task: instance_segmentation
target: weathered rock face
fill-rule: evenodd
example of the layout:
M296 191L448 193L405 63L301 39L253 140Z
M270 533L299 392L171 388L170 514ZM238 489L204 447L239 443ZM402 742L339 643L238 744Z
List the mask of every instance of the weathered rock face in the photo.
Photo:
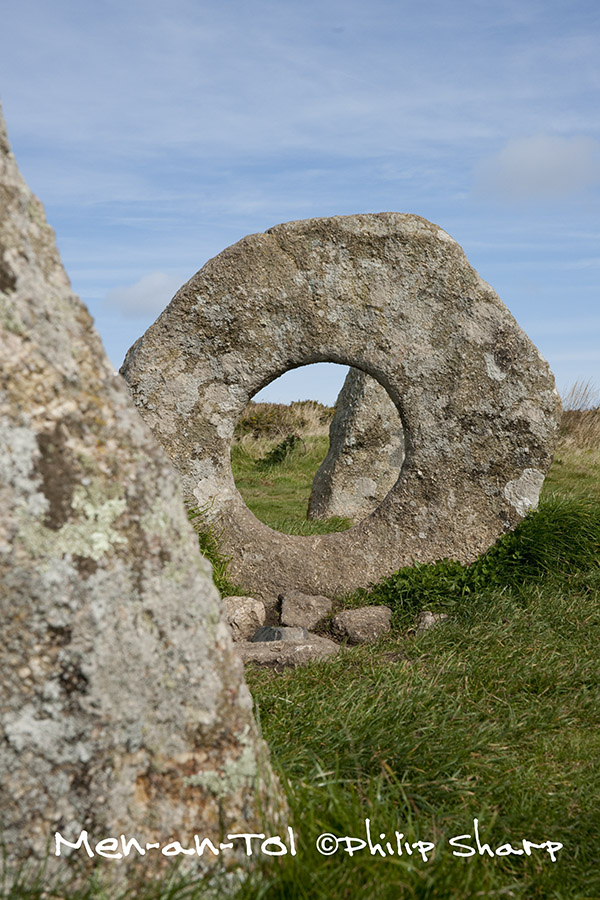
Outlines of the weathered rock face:
M371 643L391 630L391 620L392 610L386 606L369 606L344 610L336 615L332 620L332 631L335 636L341 639L347 639L352 644Z
M265 622L265 607L263 602L251 597L230 596L223 599L226 617L232 632L233 641L249 641L256 632Z
M184 840L197 832L218 839L223 830L258 831L257 799L269 777L268 764L252 718L250 698L210 574L184 510L176 472L131 403L127 388L109 365L87 310L72 292L39 201L29 192L16 167L0 114L0 509L0 619L0 799L2 839L10 858L43 856L56 831L72 841L86 828L92 842L121 833L142 841Z
M328 597L306 595L298 591L292 591L279 596L278 601L281 607L281 624L285 626L303 626L309 629L313 628L317 625L331 612L332 602Z
M231 574L269 605L289 589L328 596L370 584L404 565L450 557L468 563L519 522L527 509L535 505L554 447L560 403L548 366L489 285L472 269L459 245L439 227L414 215L383 213L291 222L245 238L210 261L176 294L169 306L128 353L122 369L141 412L181 473L187 498L195 505L207 505L223 536L224 552L232 556ZM230 447L234 426L252 395L288 369L319 361L337 362L361 369L383 384L399 411L404 430L406 456L400 477L376 510L347 532L307 537L278 534L257 520L244 504L231 476Z
M307 516L312 519L336 516L348 518L357 523L374 510L392 487L398 478L404 457L404 439L402 426L397 410L386 391L377 381L358 369L350 369L337 400L335 413L330 426L330 445L327 455L314 477Z

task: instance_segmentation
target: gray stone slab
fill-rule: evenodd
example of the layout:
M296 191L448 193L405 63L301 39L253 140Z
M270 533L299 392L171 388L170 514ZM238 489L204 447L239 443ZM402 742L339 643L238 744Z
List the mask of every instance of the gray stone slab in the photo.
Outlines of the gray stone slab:
M353 368L349 371L336 402L335 412L330 427L330 443L327 455L314 477L309 501L308 518L315 519L337 516L349 518L357 523L374 510L397 481L404 458L404 434L398 411L385 389L374 379L362 371Z
M251 639L252 642L293 641L305 641L309 639L309 634L306 628L302 627L289 627L263 626L257 630Z
M307 640L293 641L240 642L235 645L237 651L242 659L246 663L252 662L261 665L275 667L295 667L307 664L312 661L328 658L340 652L341 646L330 639L311 634Z
M334 617L331 624L333 634L340 639L345 639L352 644L369 643L376 640L390 631L392 610L386 606L368 606L352 609L343 610Z

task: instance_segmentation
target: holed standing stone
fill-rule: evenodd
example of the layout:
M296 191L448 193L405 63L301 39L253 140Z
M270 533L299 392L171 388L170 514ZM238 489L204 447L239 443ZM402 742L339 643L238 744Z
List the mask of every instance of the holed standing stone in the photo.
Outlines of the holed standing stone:
M122 368L137 406L181 474L185 494L192 504L204 507L221 536L223 552L232 558L230 573L270 607L279 594L291 590L329 596L366 586L406 565L450 557L468 564L516 524L536 502L553 454L561 405L550 368L492 289L469 264L460 246L443 229L417 216L390 212L290 222L246 237L211 260L182 287L158 319L129 351ZM234 484L229 451L235 426L249 400L265 385L292 368L321 361L350 365L371 375L386 389L398 411L404 432L405 457L399 477L378 507L351 530L326 535L292 536L273 531L251 514Z

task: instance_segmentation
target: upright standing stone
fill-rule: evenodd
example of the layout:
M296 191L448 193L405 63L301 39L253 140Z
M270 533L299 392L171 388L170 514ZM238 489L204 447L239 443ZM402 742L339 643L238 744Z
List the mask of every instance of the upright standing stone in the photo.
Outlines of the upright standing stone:
M358 522L374 510L398 479L404 456L404 436L398 412L386 391L377 381L360 370L350 368L336 403L335 413L330 426L330 445L327 455L314 477L307 516L312 519L336 516L349 518Z
M250 698L209 571L183 507L177 474L132 405L128 390L109 364L87 310L71 290L42 207L20 177L0 115L0 509L0 619L0 782L1 838L10 859L43 856L56 831L72 842L84 828L92 842L123 833L142 842L190 841L195 831L218 841L224 831L260 831L257 804L269 777L269 766L253 720Z

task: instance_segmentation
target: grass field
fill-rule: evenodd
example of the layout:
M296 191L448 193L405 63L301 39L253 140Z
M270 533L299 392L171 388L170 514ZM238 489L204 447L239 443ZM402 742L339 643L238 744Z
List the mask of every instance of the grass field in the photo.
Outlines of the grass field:
M257 465L282 443L276 439L247 440L233 445L231 455L236 484L247 505L256 516L272 528L289 534L314 534L340 530L351 527L352 523L348 520L335 517L328 520L308 520L306 516L311 487L316 470L327 452L329 442L327 435L304 435L280 463Z
M600 453L594 432L578 440L579 417L564 435L544 487L539 509L470 568L447 562L403 570L370 591L345 598L345 604L384 603L393 607L393 636L325 663L280 674L250 668L247 675L275 765L285 781L301 839L302 853L275 866L269 861L242 896L272 898L473 898L477 897L560 898L600 899L600 658ZM281 530L293 530L292 519L304 517L314 469L328 444L305 439L261 483L251 474L252 458L267 455L241 448L233 456L238 486L256 515ZM322 832L365 839L365 819L370 820L376 841L383 832L394 850L396 830L412 843L422 840L436 845L425 861L418 853L370 854L368 847L349 856L343 841L334 856L321 856L313 845ZM412 627L421 608L449 613L449 623L417 636ZM553 862L547 848L523 852L523 840L564 844ZM494 855L478 851L474 836L475 818ZM271 504L267 496L284 484L288 503ZM469 834L457 852L475 855L455 856L450 839Z
M577 437L578 419L563 436L537 510L471 567L448 562L402 570L373 589L344 599L345 604L386 603L393 609L393 632L377 644L353 649L331 661L281 673L249 668L247 674L261 728L288 798L298 845L297 857L263 858L252 876L232 895L237 900L355 900L518 898L522 900L600 900L600 504L600 443ZM303 440L275 464L259 462L283 441L281 433L242 439L231 453L238 484L252 510L274 527L301 531L314 467L328 445L324 435L302 435ZM117 895L158 900L187 900L208 896L205 886L177 880ZM448 613L448 623L421 634L414 634L415 615L422 608ZM366 819L384 853L364 847L349 855L347 836L366 841ZM314 843L323 832L340 838L334 855L320 855ZM69 894L69 900L109 897L91 888L88 894ZM475 819L492 854L475 843ZM42 892L5 895L41 900Z

